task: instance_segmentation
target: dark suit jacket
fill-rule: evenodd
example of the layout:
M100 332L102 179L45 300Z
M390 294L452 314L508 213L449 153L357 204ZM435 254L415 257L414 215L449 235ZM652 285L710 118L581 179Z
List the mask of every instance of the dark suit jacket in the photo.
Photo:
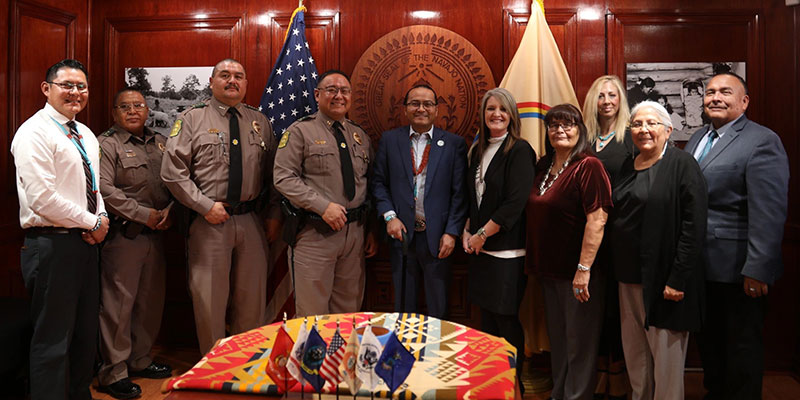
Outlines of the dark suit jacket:
M747 276L772 285L782 272L781 244L785 220L787 215L789 170L788 159L780 139L774 132L742 116L718 141L700 164L708 186L708 218L705 253L707 264L706 279L710 281L733 283L741 282ZM693 155L699 143L710 127L704 127L694 133L684 149Z
M707 191L702 173L693 157L674 147L669 147L659 163L644 206L641 223L641 244L639 260L641 267L643 298L646 315L645 327L650 326L680 331L697 331L701 330L705 298L704 289L704 263L701 255L705 239L707 212ZM617 187L628 184L636 177L633 159L627 158L621 168ZM666 285L684 292L684 299L678 302L663 299L663 291ZM615 195L614 204L620 201Z
M439 241L444 232L460 238L466 218L465 178L466 158L466 143L462 137L434 127L425 182L424 206L428 244L430 251L434 257L438 256ZM376 201L379 216L393 209L406 228L409 242L414 236L415 207L411 151L410 126L403 126L383 133L377 151L372 182L372 191ZM399 247L402 243L393 239L393 245Z
M480 207L478 208L476 198L475 175L481 161L477 155L477 147L473 148L467 176L469 203L470 233L474 233L491 219L501 227L500 231L488 238L483 248L490 251L517 249L526 248L525 233L526 225L525 208L535 177L536 154L526 140L518 140L506 155L504 149L509 137L507 137L491 160L484 177L486 187Z

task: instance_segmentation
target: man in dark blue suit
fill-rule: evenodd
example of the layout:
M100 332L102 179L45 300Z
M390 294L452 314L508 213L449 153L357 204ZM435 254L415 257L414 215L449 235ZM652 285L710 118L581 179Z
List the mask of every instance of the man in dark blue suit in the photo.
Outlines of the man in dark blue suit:
M706 321L699 339L704 370L704 384L708 392L705 399L760 399L762 392L763 358L763 329L768 289L782 273L781 244L787 214L789 169L787 156L780 139L773 131L747 119L744 113L749 103L745 81L733 73L722 73L713 77L705 88L704 109L711 121L710 125L697 131L684 148L696 157L707 182L708 192L708 216L705 249L706 263Z
M377 202L377 210L386 222L387 233L391 239L391 259L395 298L395 307L398 311L417 312L417 291L421 277L424 282L427 314L439 318L446 317L451 254L465 223L467 208L465 184L466 156L466 143L462 137L435 127L434 122L437 115L437 97L431 86L416 85L407 92L404 101L410 125L383 132L376 157L372 190ZM405 309L401 310L402 254L403 233L409 242L406 273Z

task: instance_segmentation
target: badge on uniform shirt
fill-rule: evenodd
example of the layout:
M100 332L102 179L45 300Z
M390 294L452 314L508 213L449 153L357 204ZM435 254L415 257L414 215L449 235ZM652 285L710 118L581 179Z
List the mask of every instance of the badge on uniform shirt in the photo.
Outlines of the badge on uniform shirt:
M158 144L158 148L163 152L165 151L165 145L163 143L159 142L156 144Z
M209 130L208 128L208 133L213 134L218 134L220 131L218 129L214 128L210 128Z
M284 148L287 144L289 139L290 132L289 130L285 130L279 142L278 146L279 150L280 148Z
M128 158L132 158L136 156L135 152L133 150L127 149L126 148L125 153L126 157Z
M172 128L170 133L170 137L173 137L178 136L181 130L182 124L182 119L177 119Z
M252 121L252 127L255 132L259 134L261 133L261 128L260 124L256 121Z
M362 140L358 132L354 132L353 135L354 140L360 145L362 144Z

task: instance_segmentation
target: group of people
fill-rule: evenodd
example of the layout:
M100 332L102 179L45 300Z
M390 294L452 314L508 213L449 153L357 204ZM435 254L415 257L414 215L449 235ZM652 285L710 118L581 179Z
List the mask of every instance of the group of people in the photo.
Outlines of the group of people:
M710 398L759 398L764 353L761 338L767 291L781 272L780 245L787 207L788 163L778 135L743 116L749 101L744 80L730 73L714 76L705 91L705 110L713 123L697 132L682 151L670 144L671 117L660 103L645 100L629 112L623 84L614 76L599 77L587 95L583 111L570 104L557 105L546 113L547 147L540 160L521 134L521 121L513 95L503 88L490 89L482 98L479 135L469 149L464 138L434 126L439 98L432 87L421 82L408 90L403 101L409 125L383 132L376 152L364 130L347 118L353 92L347 74L334 69L319 75L314 95L320 110L293 123L277 141L268 120L259 110L242 103L247 90L247 73L238 61L226 58L215 65L210 80L212 96L180 114L167 139L144 126L149 111L142 92L126 87L114 96L113 126L98 137L75 118L88 101L89 87L85 66L73 59L52 65L40 87L48 103L18 129L11 146L16 164L21 226L26 230L20 265L32 300L31 390L33 399L88 398L99 331L101 363L98 388L117 398L136 398L142 391L129 377L163 378L171 375L171 367L152 361L149 352L158 333L164 302L165 272L163 232L181 219L186 234L188 277L200 350L207 353L220 338L265 325L268 243L283 237L291 246L289 255L298 316L359 311L365 291L365 258L376 254L381 220L389 241L396 311L419 312L418 296L423 287L428 315L446 319L451 256L460 246L469 258L468 298L481 309L481 330L503 337L518 349L518 377L524 356L524 334L518 315L529 274L535 274L544 291L547 328L552 346L553 399L585 399L593 396L598 353L619 359L620 339L635 399L683 398L683 369L689 332L701 332L705 382Z

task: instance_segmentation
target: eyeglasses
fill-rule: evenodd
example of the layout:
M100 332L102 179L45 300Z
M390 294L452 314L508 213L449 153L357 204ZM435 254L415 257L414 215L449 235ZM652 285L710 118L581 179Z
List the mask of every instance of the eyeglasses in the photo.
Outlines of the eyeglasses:
M132 104L124 103L114 107L115 109L119 109L125 112L127 112L132 109L138 110L142 110L146 108L146 104L142 103L134 103Z
M634 129L639 130L643 128L652 129L656 129L658 125L665 126L667 126L665 124L660 122L654 121L635 121L631 123L631 127L632 131Z
M84 83L61 82L57 82L47 81L47 83L59 86L62 89L68 92L72 91L73 89L77 89L78 92L83 93L88 92L88 85Z
M417 109L421 106L429 110L435 108L437 104L431 101L426 101L422 102L418 101L412 101L408 103L405 105L409 108L413 109Z
M323 88L319 88L317 89L323 91L326 93L330 96L336 96L340 92L343 96L347 96L351 94L352 90L351 88L347 87L342 87L330 86L328 87Z
M576 126L576 124L571 122L564 122L562 123L552 123L547 125L548 130L555 131L556 131L560 128L564 130L565 131L569 130Z

